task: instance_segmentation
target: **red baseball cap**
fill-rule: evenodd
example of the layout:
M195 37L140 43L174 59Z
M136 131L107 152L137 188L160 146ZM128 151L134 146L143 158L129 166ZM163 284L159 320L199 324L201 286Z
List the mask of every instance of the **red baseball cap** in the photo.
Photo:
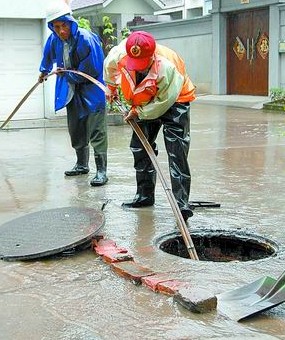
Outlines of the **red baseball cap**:
M126 43L127 61L126 65L129 70L141 71L146 69L149 65L151 59L155 51L156 47L156 43L154 37L150 33L143 31L136 31L131 33L127 39Z

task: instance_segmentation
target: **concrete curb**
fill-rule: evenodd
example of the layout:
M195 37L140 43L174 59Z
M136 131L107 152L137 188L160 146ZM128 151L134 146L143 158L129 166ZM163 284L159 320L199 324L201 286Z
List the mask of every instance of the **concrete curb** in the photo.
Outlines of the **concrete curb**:
M52 128L67 128L66 116L61 115L57 117L38 119L30 119L16 120L12 120L4 127L3 131L5 130L9 131L15 129L29 129ZM114 113L107 113L107 126L118 126L126 124L124 121L122 114ZM2 121L1 124L5 121Z

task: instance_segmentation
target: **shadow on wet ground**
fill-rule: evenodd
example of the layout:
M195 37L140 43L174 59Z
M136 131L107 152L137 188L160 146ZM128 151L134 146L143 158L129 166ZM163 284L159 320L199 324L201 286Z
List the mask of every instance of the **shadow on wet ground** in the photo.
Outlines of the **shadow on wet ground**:
M166 253L159 249L157 240L163 236L177 231L175 219L161 184L157 182L155 206L150 208L127 210L121 209L121 203L132 198L135 193L135 178L132 155L129 149L131 130L127 125L109 126L108 184L102 187L90 187L89 183L95 172L95 164L91 158L91 173L75 178L64 178L63 174L66 169L73 166L74 158L65 124L48 127L24 128L11 126L5 131L0 131L1 153L0 162L1 194L0 198L1 224L33 212L64 207L85 207L99 209L106 200L110 200L104 210L106 222L103 231L105 237L130 250L136 262L158 273L168 273L178 279L217 294L242 286L266 275L277 277L284 271L285 217L285 197L283 191L285 179L285 126L283 113L263 111L252 107L259 104L255 101L241 107L228 103L220 104L198 99L192 104L191 121L191 148L189 158L192 175L191 200L212 201L221 203L221 209L196 208L189 224L189 231L214 230L224 230L228 232L242 231L268 238L278 245L277 254L260 260L223 262L195 261ZM168 339L285 339L285 306L281 305L246 322L238 323L226 317L219 310L205 314L194 314L174 302L173 297L155 293L143 286L137 286L113 273L108 265L90 250L86 249L72 256L25 262L0 262L0 320L1 339ZM161 134L158 139L159 154L158 159L164 174L168 179L168 164Z

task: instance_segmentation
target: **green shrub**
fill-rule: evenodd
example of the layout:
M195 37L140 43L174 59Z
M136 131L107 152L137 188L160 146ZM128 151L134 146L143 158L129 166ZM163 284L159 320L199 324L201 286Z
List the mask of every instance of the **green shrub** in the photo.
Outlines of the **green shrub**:
M270 98L272 102L277 101L285 102L285 89L279 88L274 88L270 89Z
M108 16L103 16L102 20L103 22L103 33L102 31L103 37L103 46L105 54L107 55L113 46L117 44L117 38L115 34L116 32L116 30Z
M103 29L101 38L102 40L102 45L105 55L107 55L112 47L114 47L118 42L116 35L116 29L111 22L110 17L104 15L102 19ZM83 17L77 17L78 27L84 28L92 32L91 24L89 20ZM121 113L116 104L111 104L107 101L107 111L108 113L112 112ZM127 104L122 94L120 86L118 89L119 101L125 106L128 111L131 108ZM131 33L129 29L126 27L121 30L122 39L127 38Z
M78 22L78 26L82 28L84 28L90 31L91 31L91 25L89 20L85 18L81 17L78 17L77 22Z

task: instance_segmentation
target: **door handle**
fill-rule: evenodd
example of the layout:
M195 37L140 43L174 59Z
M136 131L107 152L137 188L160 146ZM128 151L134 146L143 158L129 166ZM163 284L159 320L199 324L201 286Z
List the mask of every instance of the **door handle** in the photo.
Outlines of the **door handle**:
M251 41L251 62L252 62L255 56L255 45L254 38L252 38Z

